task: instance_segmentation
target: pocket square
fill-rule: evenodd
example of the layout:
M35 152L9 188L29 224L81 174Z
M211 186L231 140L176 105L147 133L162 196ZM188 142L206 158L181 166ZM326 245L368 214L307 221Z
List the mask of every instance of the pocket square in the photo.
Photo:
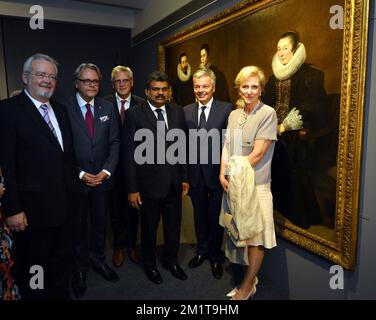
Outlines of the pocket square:
M101 122L105 122L109 120L109 116L103 116L99 118Z

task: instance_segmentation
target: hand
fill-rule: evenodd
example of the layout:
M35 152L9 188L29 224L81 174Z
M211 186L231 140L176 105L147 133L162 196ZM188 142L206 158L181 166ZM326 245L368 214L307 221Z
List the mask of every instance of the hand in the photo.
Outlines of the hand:
M6 190L4 184L2 183L0 183L0 198L1 198Z
M185 182L183 182L182 185L182 190L183 188L182 194L183 196L188 194L189 188L189 183Z
M86 172L83 176L82 179L82 181L87 185L93 187L100 185L102 182L102 181L98 179L98 175L94 175Z
M96 181L99 185L101 183L108 178L109 175L104 171L102 171L98 173L95 177L95 183Z
M292 108L282 123L284 127L285 131L290 131L299 130L303 128L303 120L302 116L297 108L293 107L295 108Z
M226 193L228 190L228 183L229 185L228 181L225 176L221 174L219 177L220 182L222 186L222 187Z
M284 126L282 122L279 126L278 124L278 135L282 135L282 133L284 133L286 131Z
M15 232L24 231L25 229L28 225L26 216L24 212L21 212L17 214L9 217L8 218L7 216L5 221L10 230Z
M129 203L133 208L140 209L140 205L142 205L140 193L138 192L134 192L136 193L129 193L128 196L128 201Z

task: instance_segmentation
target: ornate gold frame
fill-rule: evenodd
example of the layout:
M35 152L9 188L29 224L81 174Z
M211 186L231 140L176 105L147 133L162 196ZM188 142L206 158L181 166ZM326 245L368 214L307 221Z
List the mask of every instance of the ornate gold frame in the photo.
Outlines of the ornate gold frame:
M363 124L367 45L369 10L369 0L344 0L344 21L343 38L340 113L340 118L337 165L335 242L329 241L298 227L284 219L276 217L276 230L279 235L308 250L348 269L355 268L359 205ZM177 34L162 42L159 46L159 63L161 71L166 69L165 49L169 48L222 26L233 22L251 14L287 0L247 0L211 18L201 22Z

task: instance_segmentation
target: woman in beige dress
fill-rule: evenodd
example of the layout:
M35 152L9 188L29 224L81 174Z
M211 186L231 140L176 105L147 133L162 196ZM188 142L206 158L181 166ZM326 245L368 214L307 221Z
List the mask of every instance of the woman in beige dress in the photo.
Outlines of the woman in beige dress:
M254 189L258 199L258 212L263 225L263 231L249 239L245 239L239 248L239 242L235 243L232 238L226 235L225 248L226 255L231 262L245 266L244 277L240 287L234 289L227 295L235 300L245 300L251 298L256 291L256 286L258 282L257 275L264 257L264 248L270 249L276 246L273 216L273 201L270 189L271 175L271 164L275 142L277 138L277 117L274 109L259 100L265 84L265 76L262 70L255 66L248 66L241 69L236 78L235 82L240 98L237 102L238 109L234 110L229 117L225 144L221 161L220 181L224 191L224 209L227 205L227 194L229 183L226 174L226 165L232 155L246 156L254 172ZM234 139L233 131L241 132L241 140Z

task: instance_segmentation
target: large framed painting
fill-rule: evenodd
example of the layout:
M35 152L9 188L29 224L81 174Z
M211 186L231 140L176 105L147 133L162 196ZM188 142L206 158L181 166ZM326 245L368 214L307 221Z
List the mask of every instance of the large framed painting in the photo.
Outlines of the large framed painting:
M234 79L241 68L247 65L256 65L264 70L267 81L262 97L263 101L275 108L281 124L293 107L303 115L303 126L282 132L278 137L278 144L283 147L275 149L272 172L272 188L274 204L276 230L279 235L306 249L348 269L353 269L355 265L359 208L363 122L369 2L360 0L252 0L240 2L235 6L211 18L191 27L163 41L159 47L160 69L166 71L174 88L172 95L179 103L184 104L193 98L190 86L178 86L178 82L187 82L187 75L202 67L211 67L217 78L215 97L236 102L237 94L234 88ZM284 44L279 41L288 30L298 35L300 44L295 50L289 63L283 63L282 53ZM185 90L183 96L179 90ZM182 69L183 61L186 67Z

